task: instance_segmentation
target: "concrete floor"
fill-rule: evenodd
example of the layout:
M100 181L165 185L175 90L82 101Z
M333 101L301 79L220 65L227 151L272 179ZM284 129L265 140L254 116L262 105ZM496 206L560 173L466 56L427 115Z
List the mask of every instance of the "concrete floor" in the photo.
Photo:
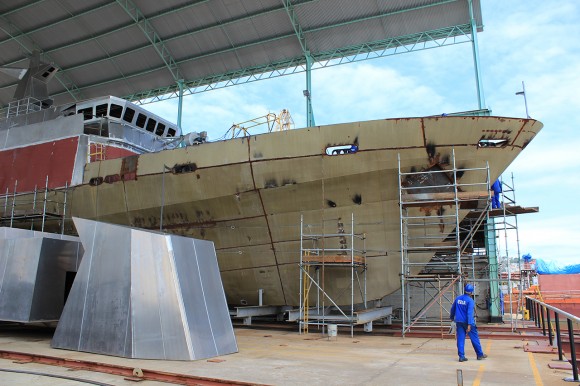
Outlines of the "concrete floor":
M462 371L464 385L569 385L562 379L573 375L570 371L548 369L548 364L558 358L556 354L524 353L523 346L528 342L521 340L499 340L482 339L482 345L489 358L478 362L469 343L466 352L469 362L458 363L454 339L390 337L368 334L351 336L345 331L339 331L338 337L331 340L317 333L301 335L294 331L283 331L235 328L239 349L238 353L216 358L224 361L213 361L201 360L192 362L178 361L134 360L50 348L51 330L29 331L5 330L0 327L0 350L15 351L148 369L207 377L274 385L452 385L457 384L457 369ZM0 359L0 384L21 385L78 385L82 383L38 375L5 372L10 370L45 373L86 379L110 385L136 385L120 376L80 370L71 371L63 367L26 363L17 363L8 359ZM139 385L156 386L164 383L143 380Z

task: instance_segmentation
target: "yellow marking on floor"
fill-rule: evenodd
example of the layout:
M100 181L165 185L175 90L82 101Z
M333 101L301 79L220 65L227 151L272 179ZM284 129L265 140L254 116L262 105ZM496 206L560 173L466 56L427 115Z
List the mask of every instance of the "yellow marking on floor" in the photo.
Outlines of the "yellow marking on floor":
M530 364L536 385L539 386L543 386L543 382L542 381L538 370L536 364L535 360L533 356L532 352L528 352L528 355Z
M484 366L483 364L479 366L478 372L475 379L473 383L473 386L480 386L482 376L485 369L485 364Z
M480 365L475 379L473 383L473 386L479 386L481 382L481 379L483 375L485 369L485 365L481 364L483 365ZM485 354L489 355L492 342L493 341L489 340L486 345L484 352Z

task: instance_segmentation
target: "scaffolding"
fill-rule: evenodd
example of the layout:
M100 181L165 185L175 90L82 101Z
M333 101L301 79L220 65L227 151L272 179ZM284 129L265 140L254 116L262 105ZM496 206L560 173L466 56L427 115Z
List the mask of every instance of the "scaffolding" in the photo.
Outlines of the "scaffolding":
M0 195L0 200L3 204L3 212L0 218L0 226L37 230L42 232L46 231L64 234L67 211L68 182L63 189L49 189L49 179L47 175L45 182L45 186L42 188L35 187L33 192L18 192L18 182L16 179L12 193L7 187L5 194Z
M501 187L499 208L494 208L490 213L495 231L500 242L503 238L503 243L496 243L496 254L502 258L498 263L499 279L499 284L506 289L506 300L508 304L504 306L513 331L518 330L518 321L523 329L524 311L524 297L523 293L527 284L529 288L530 272L533 272L529 264L522 263L518 225L518 214L538 213L538 207L522 207L516 204L514 176L512 172L510 180L500 178L499 182ZM514 238L508 236L515 233L515 255L510 255L510 240ZM514 287L518 288L514 295Z
M96 162L105 160L106 156L106 149L105 145L99 142L89 142L89 151L87 155L87 163Z
M358 285L362 306L365 310L367 305L366 292L366 279L367 265L366 260L365 233L354 233L354 215L351 215L350 229L345 228L341 218L337 219L337 233L327 234L323 232L325 226L319 226L320 233L315 225L305 223L301 215L300 266L300 284L298 324L300 333L308 333L308 327L314 325L322 328L322 332L331 325L338 326L349 326L353 335L354 325L362 323L357 313L358 309L355 306L355 281ZM331 278L342 277L346 272L350 277L350 286L344 288L343 292L350 289L349 304L345 305L336 304L339 298L344 299L344 293L334 293L325 284ZM312 307L311 300L315 303Z
M486 257L485 250L476 237L477 233L486 222L491 204L489 166L474 168L458 168L455 163L455 153L453 150L449 170L437 164L420 171L402 172L400 155L398 163L399 181L399 197L401 244L401 262L402 332L403 336L414 327L439 327L442 333L449 327L448 314L449 308L456 294L463 286L464 279L471 276L470 280L477 281L477 271L485 271ZM461 221L466 211L472 216L468 222ZM430 309L437 303L439 309Z

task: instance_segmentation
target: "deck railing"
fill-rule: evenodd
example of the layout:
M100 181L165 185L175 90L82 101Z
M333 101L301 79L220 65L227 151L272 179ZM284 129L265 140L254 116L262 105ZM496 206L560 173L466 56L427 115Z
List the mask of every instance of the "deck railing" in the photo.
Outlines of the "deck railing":
M535 321L536 326L540 328L541 326L543 335L546 336L547 329L550 346L554 346L554 337L553 330L551 326L551 313L554 313L554 320L559 361L563 360L561 333L560 326L560 317L566 318L570 349L572 369L573 373L573 379L565 379L568 380L579 381L577 361L574 339L574 323L580 323L580 318L566 312L534 298L530 297L526 297L526 307L530 312L530 318Z

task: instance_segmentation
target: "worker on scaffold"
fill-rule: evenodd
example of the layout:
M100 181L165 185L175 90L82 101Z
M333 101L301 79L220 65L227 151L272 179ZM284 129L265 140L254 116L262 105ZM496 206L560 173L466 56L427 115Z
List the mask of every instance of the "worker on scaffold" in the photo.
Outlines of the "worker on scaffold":
M502 207L502 205L500 201L500 197L502 192L502 184L500 180L496 180L492 185L491 190L494 192L492 198L492 209L498 209Z
M467 333L469 336L472 344L477 356L477 360L481 360L487 358L487 355L483 353L475 321L475 302L471 297L474 291L474 286L471 284L466 284L464 290L464 294L457 297L452 305L450 313L450 319L456 323L456 336L459 362L463 362L468 360L465 356L465 340Z

